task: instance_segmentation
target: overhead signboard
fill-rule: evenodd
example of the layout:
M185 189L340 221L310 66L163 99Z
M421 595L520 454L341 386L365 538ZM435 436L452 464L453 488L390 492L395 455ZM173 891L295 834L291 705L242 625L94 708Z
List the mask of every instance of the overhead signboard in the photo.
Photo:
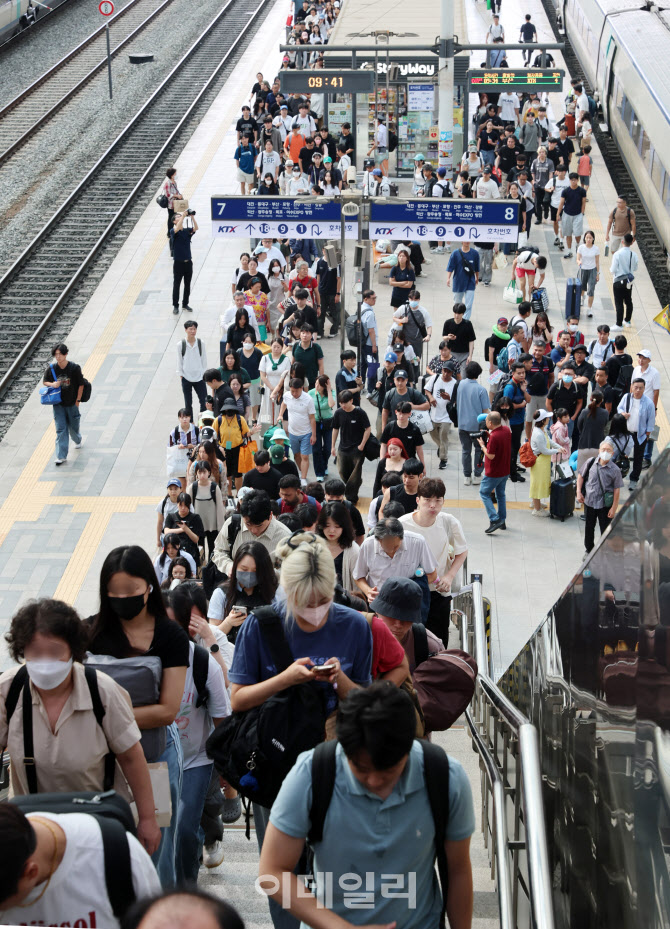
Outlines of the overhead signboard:
M471 90L482 93L489 90L498 91L503 90L524 92L536 90L547 92L562 92L564 71L553 69L515 69L468 70L468 83Z
M279 72L281 93L371 93L374 88L374 75L371 71L333 70L320 69L315 71L303 70L287 70Z
M341 218L341 205L339 201L329 199L304 201L297 198L222 196L211 198L212 236L217 237L245 237L259 238L264 236L298 238L331 238L340 236ZM358 239L358 221L346 220L345 238Z
M502 200L498 201L435 199L382 202L372 201L369 229L370 239L383 237L398 240L408 239L449 241L516 242L518 237L518 203Z

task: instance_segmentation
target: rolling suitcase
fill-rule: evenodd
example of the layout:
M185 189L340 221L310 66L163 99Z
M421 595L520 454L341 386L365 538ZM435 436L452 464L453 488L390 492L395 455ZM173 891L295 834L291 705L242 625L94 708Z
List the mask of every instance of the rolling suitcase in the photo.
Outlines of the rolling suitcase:
M581 280L578 278L568 278L566 286L565 316L566 320L571 316L580 317L581 305Z
M575 502L576 496L575 483L573 479L559 478L552 481L550 492L550 517L558 519L562 522L567 518L572 516L574 512Z

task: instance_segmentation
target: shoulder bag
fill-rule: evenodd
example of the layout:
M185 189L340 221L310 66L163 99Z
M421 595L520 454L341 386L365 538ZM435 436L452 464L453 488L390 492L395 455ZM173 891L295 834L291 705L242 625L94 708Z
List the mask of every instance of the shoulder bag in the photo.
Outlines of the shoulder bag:
M48 387L43 385L39 390L40 396L40 403L43 405L53 405L61 403L61 386L53 387ZM53 365L51 365L50 370L54 381L57 380Z

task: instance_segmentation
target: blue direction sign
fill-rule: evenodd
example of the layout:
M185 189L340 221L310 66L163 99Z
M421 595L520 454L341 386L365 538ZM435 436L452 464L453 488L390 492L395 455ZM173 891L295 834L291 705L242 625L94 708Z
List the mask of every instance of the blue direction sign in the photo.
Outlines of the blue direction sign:
M494 201L437 199L433 198L383 203L371 201L370 238L408 239L449 241L516 242L518 237L518 204L511 201L501 200Z
M340 238L341 204L333 200L312 201L306 202L295 198L223 196L211 198L212 233L214 237L250 237L259 238L265 236L299 238ZM345 238L358 239L358 225L356 221L346 220Z

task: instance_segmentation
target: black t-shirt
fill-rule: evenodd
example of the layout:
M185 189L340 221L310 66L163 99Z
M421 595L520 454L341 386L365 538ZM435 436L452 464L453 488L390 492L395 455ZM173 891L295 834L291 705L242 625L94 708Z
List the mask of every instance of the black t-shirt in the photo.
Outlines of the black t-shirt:
M256 490L262 490L266 491L271 499L277 499L279 496L279 482L284 475L272 465L267 472L260 473L255 467L244 475L243 482L243 486L250 487Z
M343 501L349 512L353 523L355 536L360 536L365 535L365 530L362 517L360 511L348 499Z
M339 448L342 453L349 454L357 452L365 432L370 426L370 422L366 412L355 406L350 413L338 407L333 416L333 429L339 431Z
M254 589L251 594L247 594L244 590L238 588L233 601L234 606L247 606L248 615L253 612L255 608L268 605L263 599L258 591L258 587ZM227 635L228 642L235 644L237 636L242 626L234 626ZM222 585L223 592L227 595L228 581ZM223 615L227 615L228 610L226 609Z
M459 325L456 322L454 317L445 321L442 332L443 337L451 334L456 335L456 340L449 340L449 347L452 352L461 353L469 352L469 343L477 338L471 321L463 319Z
M399 502L404 508L406 514L415 511L417 508L417 495L411 495L407 494L403 484L400 484L390 488L390 499L395 502Z
M132 648L120 625L101 632L90 642L89 649L93 654L108 655L120 659L144 655L160 658L163 669L174 667L187 667L189 663L189 641L185 632L177 623L170 620L165 615L155 618L154 636L150 647L145 653ZM97 617L88 618L87 623L92 624Z
M257 270L253 275L249 272L244 272L238 280L237 287L237 291L246 291L249 287L250 281L255 278L259 279L261 282L261 291L266 294L269 294L270 290L266 276L261 272ZM254 312L250 307L246 307L248 313Z
M576 216L581 214L582 210L582 202L586 197L586 190L579 186L576 189L569 186L562 190L562 198L564 201L564 211L566 215Z
M295 462L286 458L281 462L272 464L272 468L278 471L282 477L289 474L299 477L301 477Z
M63 406L70 407L75 405L79 388L83 383L83 376L80 366L72 362L68 362L63 370L60 368L54 360L53 364L46 369L43 380L51 382L60 381L61 387L61 403ZM53 366L53 373L51 369Z
M595 375L595 368L590 362L585 361L580 365L575 365L575 377L586 377L592 382ZM577 383L576 385L582 396L585 405L588 394L588 384L583 384Z
M490 349L493 348L493 362L495 366L497 363L497 358L500 351L508 345L510 339L504 339L494 334L492 334L487 340L488 345L486 354L487 356L486 360L489 361Z
M573 382L568 388L560 381L550 387L548 394L548 399L552 401L554 411L562 408L566 409L571 417L574 415L577 406L581 398L581 394L577 386Z
M416 448L424 444L423 436L419 428L414 423L409 422L407 428L403 430L398 424L396 420L386 426L382 433L380 442L387 445L391 438L396 438L403 442L404 447L409 458L416 458Z
M499 167L502 173L508 174L516 165L517 153L516 146L511 148L506 144L499 150Z
M255 138L254 133L258 133L258 125L255 119L251 116L247 118L240 117L236 124L236 131L240 132L242 136L246 134L250 136L250 142L253 143Z
M534 358L530 371L527 371L526 380L527 391L532 396L546 396L549 375L554 372L554 363L544 355L539 364Z
M311 149L305 145L299 152L299 159L302 164L303 173L308 173L313 163L312 159L317 150L313 145Z
M349 132L349 135L340 134L338 141L338 145L344 145L352 160L352 164L355 163L355 141L353 133Z
M320 294L333 295L337 294L337 287L338 269L329 269L327 261L323 258L318 261L316 268L316 274L319 279L318 289Z
M522 37L524 42L533 42L533 37L536 33L536 27L530 22L525 22L520 28L520 34Z
M574 151L574 146L572 141L569 137L562 141L559 137L556 148L557 148L560 157L564 164L569 167L571 156Z
M218 417L222 410L223 404L226 400L234 399L234 395L226 382L217 388L213 395L213 412L215 417Z
M199 543L204 540L204 527L200 516L195 513L189 513L184 519L176 511L171 513L165 518L164 529L165 534L169 534L169 530L173 528L179 528L183 521L189 529L197 535ZM200 555L197 543L190 539L186 533L180 533L180 542L181 548L189 553L193 558L197 566L200 562Z
M624 353L619 355L612 355L606 360L605 365L608 376L608 383L610 387L615 387L620 373L622 365L632 365L633 361L630 355Z
M480 133L480 151L494 151L499 141L499 133L494 130L490 133L485 129Z
M191 245L191 240L196 231L193 228L182 228L175 232L174 228L170 230L173 250L173 261L188 261L192 260Z

